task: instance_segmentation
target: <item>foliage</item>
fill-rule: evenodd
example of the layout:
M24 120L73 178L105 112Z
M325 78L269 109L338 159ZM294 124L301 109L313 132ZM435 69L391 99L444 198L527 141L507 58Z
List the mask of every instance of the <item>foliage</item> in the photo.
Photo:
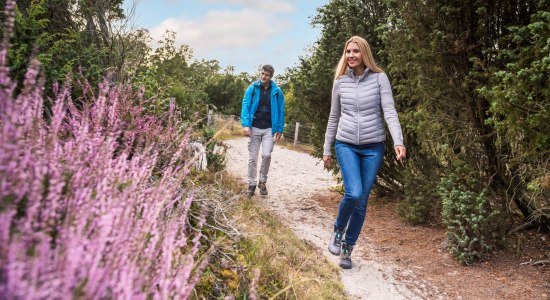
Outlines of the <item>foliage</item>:
M550 58L548 54L550 50L550 12L541 11L532 15L531 23L521 27L510 27L510 34L502 38L515 44L513 48L504 50L500 53L498 58L505 67L494 71L494 84L489 92L485 87L480 89L493 99L490 111L494 116L487 121L494 125L503 139L520 141L524 144L532 145L532 150L528 149L523 150L528 156L540 149L546 149L550 147L550 136L544 133L550 132L550 87L548 81L550 74Z
M41 70L45 76L46 96L52 97L52 87L54 83L65 81L70 73L81 74L91 82L92 86L96 86L102 78L104 73L115 59L110 47L112 43L111 39L103 39L111 36L110 23L120 19L124 17L121 10L122 1L97 1L92 7L87 1L73 1L57 0L53 1L35 0L17 1L12 44L9 53L11 75L16 82L22 83L31 57L37 58L41 63Z
M208 165L208 169L212 171L217 172L224 170L226 165L227 159L226 153L227 151L227 145L221 141L217 140L214 136L215 136L215 130L212 128L204 127L202 131L203 133L203 137L206 141L206 154Z
M205 220L204 212L195 220L188 214L194 201L180 185L188 172L178 162L185 159L188 136L185 129L174 120L172 111L166 117L172 126L164 127L155 117L146 115L133 101L140 97L124 86L112 87L106 79L99 87L96 95L85 82L82 87L90 104L81 109L75 107L71 98L69 82L62 88L53 87L55 97L49 122L42 118L44 98L37 60L32 60L19 94L15 96L15 83L10 79L6 65L7 48L0 50L0 129L3 133L0 137L0 249L0 293L7 298L64 298L68 297L83 298L188 298L214 251L214 246L203 245L202 230ZM11 28L9 15L6 28Z
M550 186L544 183L549 174L550 166L548 159L550 143L550 84L548 79L550 75L550 11L539 11L531 15L529 23L522 26L509 26L509 34L503 37L501 43L508 42L514 45L499 52L496 58L501 67L491 69L491 85L479 89L480 93L492 99L489 111L490 116L486 122L495 128L497 146L508 150L507 168L517 179L516 185L510 188L520 197L533 204L532 208L533 212L528 216L528 221L534 221L540 223L547 223L550 219Z
M408 223L414 225L424 225L436 220L440 209L439 199L435 192L437 187L433 184L431 178L425 178L423 172L412 173L412 168L408 168L405 172L403 181L404 183L405 199L397 205L397 211L401 218Z
M443 209L449 210L448 199L453 198L470 210L483 201L503 209L499 212L511 219L519 213L524 217L516 221L550 230L550 215L548 143L550 139L549 100L549 63L550 19L546 0L484 2L480 1L459 2L447 0L411 1L401 0L336 0L318 9L312 23L322 28L320 38L297 68L290 70L287 80L294 98L301 100L289 102L289 111L302 111L302 117L318 131L313 132L316 155L321 156L325 125L329 112L332 75L345 40L354 35L364 36L370 43L376 58L390 78L408 152L406 164L397 164L393 158L392 144L388 141L384 165L379 174L376 188L379 194L402 192L407 198L398 207L403 220L417 224L438 222ZM456 175L455 165L460 162L477 168L479 181L486 183L485 190L447 187L449 192L436 192L436 187ZM491 218L490 214L481 214L481 218ZM449 221L445 226L455 226Z
M167 110L170 99L174 99L176 104L183 112L182 117L189 118L197 114L202 116L207 114L207 107L213 107L223 113L236 115L240 114L240 107L243 93L251 80L246 73L235 75L231 66L222 72L218 61L214 60L208 61L204 60L198 61L194 59L192 49L186 45L176 46L176 32L167 31L162 40L158 41L159 47L154 50L147 46L135 48L142 54L141 60L147 62L135 66L133 70L132 83L138 87L144 87L152 101L147 104L148 110L156 114ZM140 37L150 39L147 31L143 30L135 34Z
M548 134L546 117L536 111L540 108L544 111L548 83L543 83L547 69L535 68L528 70L533 82L510 81L503 77L503 69L518 65L528 65L545 59L544 46L547 42L548 26L542 1L530 1L520 4L510 1L502 1L495 5L477 2L469 4L449 1L429 1L424 4L401 1L389 1L392 11L384 36L387 45L385 50L391 63L389 70L397 79L394 85L399 103L404 103L402 118L414 153L418 153L420 157L429 157L432 161L429 171L444 177L448 172L448 167L453 161L462 160L481 167L491 192L514 202L527 220L548 227L548 219L535 217L546 204L526 192L526 187L529 182L548 173L548 164L541 158L548 155L534 141L526 139L520 143L518 137L524 137L523 132L538 132L537 141L544 141ZM529 98L534 98L536 109L523 110L524 105L529 106ZM514 99L516 105L508 105L505 95ZM420 170L426 160L414 161ZM504 132L502 124L516 124ZM523 47L532 41L538 41L530 47ZM402 51L403 47L411 48L416 51ZM530 120L528 124L518 119ZM529 157L537 160L521 159ZM532 28L536 33L525 28Z
M487 190L480 177L480 173L463 162L458 162L454 164L453 172L442 178L437 190L442 200L442 218L447 230L447 236L450 243L450 251L462 264L470 264L476 260L482 259L486 253L493 249L501 240L504 234L499 218L500 214L499 207L491 204Z
M252 81L252 79L245 72L238 75L234 75L231 68L230 68L222 73L217 73L209 75L208 76L205 88L205 92L207 93L208 97L207 103L214 106L222 113L226 115L240 115L241 107L244 91Z
M212 105L225 113L237 114L244 89L251 81L248 73L233 75L233 67L228 67L223 73L217 60L198 61L193 58L193 50L187 45L176 45L176 33L168 31L158 43L159 47L153 49L150 45L152 40L148 31L144 29L129 31L130 21L122 10L122 0L111 1L101 0L92 2L56 0L52 1L36 0L25 0L17 2L12 43L9 53L11 75L17 83L23 81L30 57L36 57L41 63L41 71L44 75L47 100L53 97L52 87L54 83L65 82L68 78L79 76L90 82L90 86L94 89L105 74L109 74L111 80L115 82L130 82L137 88L144 88L146 101L143 103L149 113L160 115L168 111L171 99L174 99L184 118L206 115L206 105ZM84 91L79 90L79 86L74 86L71 91L73 100L79 98ZM46 111L51 105L46 101Z

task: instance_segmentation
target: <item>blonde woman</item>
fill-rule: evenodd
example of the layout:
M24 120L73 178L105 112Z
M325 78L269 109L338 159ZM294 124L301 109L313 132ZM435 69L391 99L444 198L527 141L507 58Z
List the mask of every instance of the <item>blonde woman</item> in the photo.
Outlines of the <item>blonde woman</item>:
M354 35L345 44L342 56L336 68L331 101L331 109L325 136L323 159L326 168L332 165L331 147L334 142L336 155L343 179L345 193L339 205L338 215L334 225L334 229L328 249L331 253L340 256L340 267L346 269L352 268L351 254L362 228L365 219L369 195L383 161L384 143L386 136L384 124L385 120L393 141L396 159L401 160L406 156L401 127L395 107L389 79L380 67L376 65L369 45L364 38Z

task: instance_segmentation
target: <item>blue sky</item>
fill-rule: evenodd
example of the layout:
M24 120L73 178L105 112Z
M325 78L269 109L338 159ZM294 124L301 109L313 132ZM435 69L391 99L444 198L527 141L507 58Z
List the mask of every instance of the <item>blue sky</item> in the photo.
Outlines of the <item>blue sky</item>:
M136 8L134 19L136 27L148 29L154 40L159 40L167 29L177 32L176 43L189 45L193 50L195 59L217 59L222 67L234 66L237 73L242 72L254 73L259 65L268 63L273 65L277 73L282 73L286 68L298 65L299 56L308 56L307 50L317 40L320 30L310 25L311 18L316 14L317 8L327 4L330 0L289 0L285 1L269 0L135 0ZM124 5L128 7L133 0L126 0Z

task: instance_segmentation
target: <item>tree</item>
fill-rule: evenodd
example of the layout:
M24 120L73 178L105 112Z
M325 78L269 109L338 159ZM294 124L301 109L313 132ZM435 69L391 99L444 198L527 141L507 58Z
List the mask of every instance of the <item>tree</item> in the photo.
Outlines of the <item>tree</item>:
M241 104L244 92L244 91L250 83L247 79L245 73L240 76L236 76L229 70L227 70L223 73L217 73L210 76L206 85L205 91L208 95L208 103L216 107L225 114L232 115L240 115Z
M36 56L41 63L46 82L46 94L52 98L52 87L54 82L65 82L68 74L80 74L90 80L92 87L100 80L114 59L111 49L112 44L111 35L111 23L125 18L121 8L122 0L113 1L37 0L23 0L17 2L14 33L9 54L11 73L16 82L22 82L30 58ZM2 2L0 6L3 11L6 2ZM0 18L3 22L4 14Z
M459 3L451 1L428 1L424 3L405 1L390 1L392 8L392 16L386 30L387 52L391 63L389 71L398 76L395 88L400 99L409 99L410 109L405 112L405 119L418 144L418 151L436 160L437 174L442 177L453 160L461 160L477 167L494 193L512 200L528 220L538 210L524 194L526 183L519 181L519 170L526 167L511 163L513 148L509 139L498 133L494 122L508 118L500 111L498 115L492 116L496 103L503 103L495 96L499 93L490 86L497 83L500 72L511 60L515 63L528 58L511 57L508 52L518 46L513 41L518 39L510 35L510 28L517 26L529 26L531 12L542 10L543 1L530 1L519 3L512 1L500 1L492 3L482 3L474 1ZM531 127L537 132L549 132L540 124ZM547 32L547 23L539 21L540 33ZM534 70L532 74L536 79L548 70ZM505 208L507 203L499 203L499 208ZM415 51L403 51L407 48ZM516 112L508 111L512 116ZM539 122L545 119L537 118Z

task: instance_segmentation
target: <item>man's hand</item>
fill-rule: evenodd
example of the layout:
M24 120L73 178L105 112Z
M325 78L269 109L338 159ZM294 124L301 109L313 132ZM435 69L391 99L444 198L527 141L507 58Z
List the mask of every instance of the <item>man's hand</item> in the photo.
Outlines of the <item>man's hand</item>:
M251 131L250 127L243 127L243 133L244 135L249 137L251 133Z
M406 157L406 148L402 145L398 145L394 147L395 153L396 154L396 158L398 161L401 160Z
M327 170L328 169L330 168L332 163L332 159L330 155L324 155L323 158L324 166Z
M280 132L276 132L274 138L274 142L275 142L279 141L282 136L282 133Z

